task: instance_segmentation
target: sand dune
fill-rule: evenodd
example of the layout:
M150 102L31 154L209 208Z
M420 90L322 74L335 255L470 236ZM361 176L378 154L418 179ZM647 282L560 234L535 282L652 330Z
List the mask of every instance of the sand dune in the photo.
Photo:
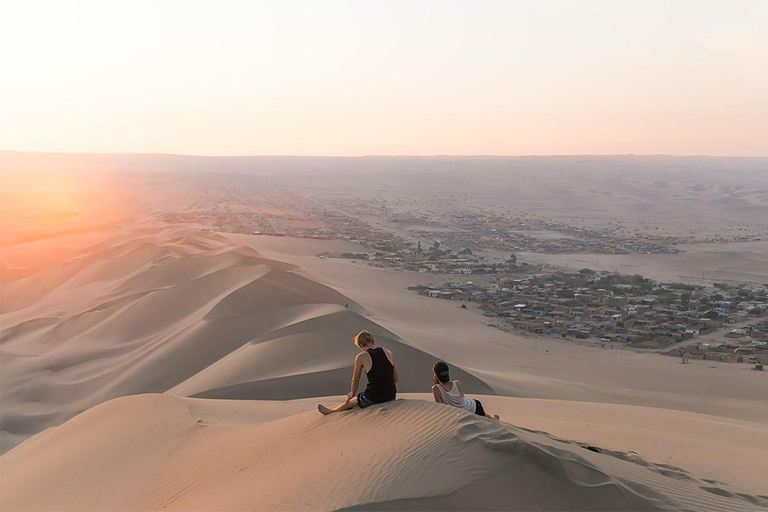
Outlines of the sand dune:
M765 475L768 470L768 446L764 442L768 432L766 424L657 408L579 401L520 398L497 396L478 396L490 412L501 415L502 419L516 425L553 434L561 438L639 457L656 464L684 468L697 478L713 482L724 481L737 493L765 494ZM260 424L315 410L317 403L336 403L343 396L281 401L223 400L186 399L193 416L206 422L221 425ZM430 393L406 393L398 395L405 399L433 401Z
M401 377L397 385L400 390L425 390L431 386L429 369L436 358L418 350L398 340L397 336L355 312L340 306L325 306L324 311L314 307L310 318L303 320L292 318L292 323L254 339L169 391L174 394L211 398L248 398L266 396L277 399L285 399L336 394L339 390L339 382L348 380L351 373L351 364L357 349L344 341L352 339L362 328L371 331L379 343L391 349L396 356ZM474 389L492 392L482 381L459 369L457 375Z
M58 424L103 401L130 394L169 391L176 394L222 398L283 399L335 394L347 390L356 349L351 340L361 329L368 329L393 351L404 373L398 387L403 391L422 391L430 386L429 370L436 357L404 343L396 334L367 319L365 307L332 288L295 273L297 266L262 257L256 250L234 244L219 235L189 228L140 226L133 230L121 230L97 242L90 238L70 247L72 258L31 270L29 275L5 283L2 290L2 437L4 451L36 432ZM457 375L475 392L494 393L481 380L459 369Z
M616 451L633 452L645 459L661 465L680 467L702 479L724 481L740 492L765 494L768 469L768 424L658 408L576 401L528 399L495 396L483 397L483 402L489 409L514 423L562 437L596 445Z
M600 453L550 435L483 418L439 404L418 400L399 400L380 406L324 417L312 411L258 424L245 418L245 406L255 411L250 420L258 420L258 409L270 407L262 402L190 401L166 395L142 395L113 400L89 410L58 427L35 437L2 457L3 484L2 509L9 510L315 510L361 509L366 510L711 510L761 510L768 506L768 497L734 492L726 486L701 480L677 468L651 463L630 454L605 450ZM230 407L234 421L226 421Z
M406 289L417 280L443 278L395 272L349 261L316 258L317 252L358 250L349 242L217 234L190 226L162 224L143 211L132 221L116 215L48 219L34 237L3 236L0 257L0 391L2 510L283 509L611 509L753 510L766 508L766 380L738 365L680 365L670 358L518 337L487 326L488 319L473 309L416 295ZM364 328L395 353L400 371L399 402L325 418L314 410L318 402L336 403L347 390L356 349L351 338ZM430 365L438 358L451 362L453 377L511 424L488 421L424 401L431 384ZM158 178L149 178L147 209L163 212L169 202L187 203L183 179L171 178L175 195L166 199ZM586 443L603 448L602 454L583 448Z
M460 366L490 385L497 394L507 396L616 403L663 408L765 423L768 419L768 383L763 374L746 370L746 365L701 363L681 366L676 358L611 348L599 349L552 338L528 337L504 332L488 325L491 320L471 305L465 311L455 302L424 297L407 290L408 285L446 282L446 276L391 271L341 259L321 259L310 255L322 251L324 241L296 240L280 237L229 235L238 244L253 246L266 256L302 267L295 272L334 288L365 306L370 319L398 335L414 347Z

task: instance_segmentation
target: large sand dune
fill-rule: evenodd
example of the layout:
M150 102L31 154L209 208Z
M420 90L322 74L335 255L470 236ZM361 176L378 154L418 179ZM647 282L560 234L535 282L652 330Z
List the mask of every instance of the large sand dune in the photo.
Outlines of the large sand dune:
M2 509L14 510L333 510L349 508L371 510L678 510L716 511L761 510L768 504L768 497L733 492L723 485L698 479L677 468L651 463L631 454L604 450L600 453L550 435L483 418L440 404L410 399L325 417L312 411L258 424L259 409L269 409L269 404L186 400L165 395L143 395L114 400L98 406L12 450L2 458L3 482Z
M227 235L237 244L254 246L265 256L289 262L301 268L297 272L336 289L365 306L370 318L391 331L397 333L411 345L470 371L492 387L497 394L518 397L574 400L649 406L765 423L768 419L768 381L763 373L750 371L743 364L714 364L709 360L681 366L678 359L659 355L611 348L598 349L555 338L528 337L504 332L488 325L492 321L471 305L465 311L457 302L424 297L407 290L408 285L445 282L446 276L392 271L342 259L321 259L310 255L322 251L327 242L321 241L245 235Z
M265 258L251 248L235 245L219 235L187 228L138 229L115 233L109 239L70 249L74 256L56 264L45 265L24 276L6 276L2 290L2 353L3 451L46 427L57 425L92 406L114 397L147 392L166 392L201 397L281 399L337 394L347 389L356 349L351 340L361 329L368 329L395 354L403 376L398 385L402 391L422 391L430 385L429 370L436 357L405 344L398 336L367 318L364 307L332 288L294 273L296 266ZM470 374L459 371L469 389L492 394L492 389Z
M148 176L114 181L116 192L80 204L100 206L78 214L62 212L38 215L34 207L21 199L10 230L7 195L3 195L3 232L0 237L0 449L1 508L5 510L224 509L633 509L746 510L766 507L768 383L761 372L748 371L744 366L701 361L685 365L658 355L575 345L561 340L528 338L495 330L478 310L410 293L408 286L442 277L373 268L360 262L314 257L317 252L358 251L350 242L216 234L190 225L170 226L155 219L172 203L189 204L184 176ZM400 371L400 401L383 406L323 418L314 410L319 400L330 406L347 392L356 349L351 338L364 328L395 353ZM492 422L425 401L431 382L430 365L437 359L447 360L470 394L480 394L488 409L510 423ZM602 447L602 454L584 449L584 443ZM107 185L91 183L97 194Z

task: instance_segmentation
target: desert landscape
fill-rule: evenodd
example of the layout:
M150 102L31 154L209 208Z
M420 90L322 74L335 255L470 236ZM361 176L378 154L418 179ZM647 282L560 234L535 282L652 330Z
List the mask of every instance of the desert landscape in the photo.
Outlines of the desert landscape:
M608 511L768 511L768 1L454 0L227 0L28 0L3 2L0 12L0 495L0 512L40 511Z
M578 214L583 202L549 212L523 196L557 195L564 185L578 198L607 180L602 160L590 171L575 159L581 189L573 185L567 160L542 188L506 203L508 195L486 189L482 177L465 186L456 163L419 161L433 169L427 181L399 183L397 171L380 172L381 161L355 174L331 170L300 159L284 168L255 159L248 171L161 170L174 157L164 157L142 172L128 172L119 158L82 156L76 163L85 172L93 159L106 169L95 179L79 179L76 170L50 168L30 174L11 172L53 156L4 153L2 199L2 383L1 509L6 510L319 510L758 510L767 508L768 379L750 363L681 359L619 343L600 343L500 329L478 302L434 299L408 290L416 286L439 287L453 270L416 271L374 256L378 244L427 248L437 239L457 252L462 231L455 223L472 215L530 219L512 243L530 245L597 236L608 218L628 224L599 239L605 253L517 252L526 272L546 275L566 265L622 273L624 264L648 277L702 283L748 274L743 285L754 291L768 271L768 257L760 248L768 232L766 159L730 162L756 180L753 194L738 194L727 185L709 185L698 199L703 213L723 204L717 226L688 211L692 196L660 195L667 211L651 208L647 217L621 216L629 198ZM397 401L323 418L316 404L343 401L357 349L352 338L365 329L397 357L399 376ZM432 402L432 363L447 361L466 391L502 417L499 423ZM514 190L531 186L525 162L500 162L491 174ZM641 202L653 200L657 175L636 171L631 195ZM487 263L505 255L499 237L471 238ZM65 191L60 202L40 204L31 200L36 186ZM704 276L675 260L689 254L706 259ZM655 244L657 253L622 252L633 243ZM645 235L645 226L662 225L664 235ZM461 276L482 282L499 274ZM704 173L702 188L719 176ZM698 194L698 181L685 194Z

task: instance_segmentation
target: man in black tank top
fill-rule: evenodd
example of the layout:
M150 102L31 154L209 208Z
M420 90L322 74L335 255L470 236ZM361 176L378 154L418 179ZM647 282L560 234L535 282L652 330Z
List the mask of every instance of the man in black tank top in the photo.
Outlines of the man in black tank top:
M332 409L319 404L318 411L325 415L358 407L363 408L379 403L387 402L396 399L396 383L398 379L396 364L391 351L382 347L376 347L372 334L367 331L362 331L355 337L355 343L362 352L355 358L353 377L351 384L351 390L344 403ZM368 383L364 392L357 393L361 375L365 369Z

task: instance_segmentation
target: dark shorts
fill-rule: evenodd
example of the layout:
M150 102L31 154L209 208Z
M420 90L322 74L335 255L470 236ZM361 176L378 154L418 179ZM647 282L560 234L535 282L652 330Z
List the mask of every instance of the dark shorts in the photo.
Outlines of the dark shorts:
M371 400L365 395L365 392L361 392L357 394L357 405L362 409L370 406L375 405L378 403Z
M481 416L485 416L486 414L483 407L482 403L479 400L475 399L476 408L475 413L476 414Z

